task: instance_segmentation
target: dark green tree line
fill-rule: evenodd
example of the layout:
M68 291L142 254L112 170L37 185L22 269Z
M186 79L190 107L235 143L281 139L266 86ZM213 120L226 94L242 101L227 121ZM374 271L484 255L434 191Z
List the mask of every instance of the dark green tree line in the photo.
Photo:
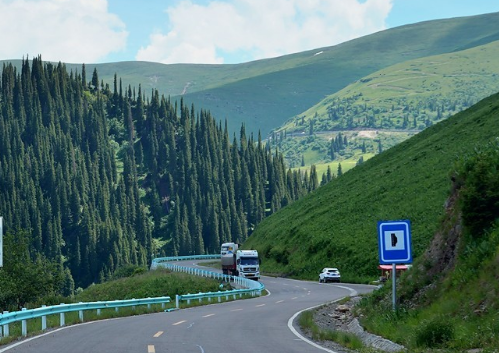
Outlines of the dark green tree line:
M64 64L43 63L40 57L24 60L19 70L9 63L2 67L0 87L0 210L7 229L23 229L29 232L31 258L41 256L58 265L62 277L69 275L79 287L104 280L125 265L147 266L153 256L219 252L220 243L227 241L244 242L254 228L263 218L307 193L319 183L310 183L300 173L286 170L282 156L277 151L273 152L261 141L261 137L247 136L243 125L238 136L230 136L227 127L216 121L209 112L189 106L182 101L174 102L154 91L147 98L140 88L124 87L115 75L113 88L98 82L98 74L95 69L90 82L86 81L85 66L80 73L67 71Z

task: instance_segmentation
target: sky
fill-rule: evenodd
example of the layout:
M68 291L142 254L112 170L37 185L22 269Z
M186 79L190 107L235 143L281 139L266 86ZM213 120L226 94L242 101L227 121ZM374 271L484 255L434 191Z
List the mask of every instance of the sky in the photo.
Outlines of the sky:
M499 0L143 0L0 0L0 60L18 59L40 55L44 61L60 61L68 63L99 63L129 61L148 61L169 64L178 63L233 64L274 57L333 45L386 29L423 21L481 14L499 11Z

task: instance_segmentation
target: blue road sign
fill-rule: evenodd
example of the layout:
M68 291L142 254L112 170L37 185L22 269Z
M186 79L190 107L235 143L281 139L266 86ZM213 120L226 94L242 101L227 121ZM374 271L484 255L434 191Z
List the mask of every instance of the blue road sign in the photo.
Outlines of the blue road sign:
M378 228L379 258L381 264L413 263L412 262L411 235L410 220L400 220L398 221L378 221Z

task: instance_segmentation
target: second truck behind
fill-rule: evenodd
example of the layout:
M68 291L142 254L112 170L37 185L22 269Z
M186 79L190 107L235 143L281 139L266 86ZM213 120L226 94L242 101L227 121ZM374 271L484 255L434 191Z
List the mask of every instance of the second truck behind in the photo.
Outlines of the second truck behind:
M260 262L257 250L238 250L238 244L234 243L223 243L221 247L221 257L222 271L223 273L255 280L259 280L260 276L259 266Z

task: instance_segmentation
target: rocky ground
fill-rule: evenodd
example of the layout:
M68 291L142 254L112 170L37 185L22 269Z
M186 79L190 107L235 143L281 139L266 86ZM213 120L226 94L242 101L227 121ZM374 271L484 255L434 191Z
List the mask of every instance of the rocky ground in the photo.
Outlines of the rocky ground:
M315 322L321 329L338 330L353 333L363 341L364 345L372 347L382 352L399 352L404 351L404 347L378 336L365 332L362 328L353 314L352 308L360 299L360 297L354 297L345 303L331 303L320 307L315 310L314 317ZM307 338L324 347L338 353L350 353L355 352L331 341L320 341L314 340L309 332L302 332Z

